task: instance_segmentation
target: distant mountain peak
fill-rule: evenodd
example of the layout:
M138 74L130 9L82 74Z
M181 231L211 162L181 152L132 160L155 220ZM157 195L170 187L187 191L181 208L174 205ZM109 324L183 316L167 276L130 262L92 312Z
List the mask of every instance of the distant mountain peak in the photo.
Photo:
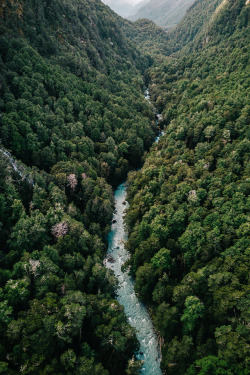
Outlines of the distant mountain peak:
M149 0L139 8L136 14L129 18L132 20L136 20L142 18L147 18L153 21L158 25L164 28L168 29L176 26L181 19L185 14L186 10L196 1L194 0L175 0L177 1L169 0Z
M103 3L107 5L114 11L121 16L126 17L134 13L135 0L102 0Z

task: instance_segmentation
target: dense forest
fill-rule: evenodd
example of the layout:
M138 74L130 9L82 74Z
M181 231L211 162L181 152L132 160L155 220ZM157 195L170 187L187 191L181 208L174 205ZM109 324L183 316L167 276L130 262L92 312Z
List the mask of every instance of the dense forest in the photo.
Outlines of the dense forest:
M153 21L146 19L140 19L134 22L127 21L121 18L119 21L120 26L122 30L125 34L128 39L132 41L137 45L147 58L151 66L153 62L160 60L166 56L170 55L173 51L173 47L169 44L168 35L162 28L156 25Z
M124 20L98 0L1 0L0 8L0 244L0 375L27 374L136 375L140 364L133 358L139 347L136 332L129 324L123 308L116 300L118 282L111 271L103 265L114 206L113 189L128 176L128 199L130 204L125 219L129 237L126 245L132 257L127 265L135 280L137 296L149 306L157 330L162 338L162 371L169 375L247 375L249 370L249 218L249 92L249 0L197 0L177 28L166 34L151 21L141 20L134 23ZM153 104L162 114L161 126L166 130L159 143L151 148L153 140L158 132ZM5 150L9 151L19 167L17 172L6 155ZM149 86L152 104L145 100L142 92Z
M143 301L151 307L155 323L164 341L162 367L169 374L191 375L200 374L249 374L249 215L249 99L249 30L248 26L249 10L244 1L228 0L221 5L199 32L195 34L197 24L202 23L198 16L207 17L201 10L206 8L205 1L200 0L189 12L197 15L189 28L195 37L190 45L149 71L151 97L162 114L165 125L165 134L160 141L145 157L145 162L141 171L131 173L128 182L128 190L130 207L125 218L130 235L127 247L132 255L130 263L131 272L136 278L135 290ZM183 36L179 43L186 43L181 30L191 18L190 14L173 33ZM218 1L210 1L210 9L217 5Z
M130 361L138 346L135 331L128 324L122 308L115 300L117 282L112 273L102 265L106 250L106 237L110 227L113 209L113 197L111 185L115 186L124 179L129 169L140 166L142 154L150 147L156 130L152 108L144 99L142 90L144 86L142 71L149 63L120 32L114 13L99 1L74 0L70 1L47 0L43 2L34 0L18 1L1 1L0 13L1 85L1 115L0 124L1 150L8 149L14 157L22 162L23 178L14 170L1 152L0 215L1 260L0 267L0 374L50 374L112 374L123 373L132 374L136 362Z

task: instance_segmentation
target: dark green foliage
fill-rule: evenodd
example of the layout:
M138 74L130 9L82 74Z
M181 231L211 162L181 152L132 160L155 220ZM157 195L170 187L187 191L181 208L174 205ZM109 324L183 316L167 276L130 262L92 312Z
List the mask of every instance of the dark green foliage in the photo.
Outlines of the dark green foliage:
M200 40L201 34L204 39L207 35L208 29L212 22L214 15L214 13L220 4L223 3L223 0L196 0L192 6L189 9L185 17L181 21L175 29L169 33L169 41L174 52L185 46L190 49ZM223 24L223 28L225 32L225 30Z
M168 35L161 27L157 26L154 22L147 19L140 19L134 22L130 22L121 18L120 24L126 36L138 46L139 45L141 50L143 50L151 64L156 57L160 58L162 54L163 55L167 55L171 53L171 48L168 42Z
M249 8L245 0L211 1L197 0L179 27L166 35L150 22L143 20L134 24L122 21L98 0L47 1L27 0L3 0L0 5L1 97L0 137L3 145L19 160L19 174L12 169L10 159L0 156L0 374L11 374L135 374L141 364L131 359L138 346L134 330L128 324L122 308L115 299L117 280L103 265L113 208L112 187L120 182L131 168L140 166L144 152L149 149L154 136L155 118L152 108L144 99L142 93L144 82L142 74L158 54L155 65L146 71L145 79L150 82L151 98L163 116L162 124L166 125L165 137L145 155L145 164L141 172L131 172L128 181L128 197L130 204L126 217L129 234L128 248L131 253L131 271L135 278L135 288L140 298L150 304L156 326L162 337L162 368L169 374L180 375L213 374L244 375L248 374L249 264L249 227L247 214L249 210L249 132L248 75L249 37L248 26ZM140 55L133 42L147 52L147 58ZM179 50L175 56L163 57Z
M140 363L130 361L138 345L134 330L128 325L123 309L115 300L117 283L112 272L104 268L103 261L106 251L106 237L110 227L113 209L113 195L111 185L115 186L124 178L130 168L140 166L143 152L149 148L154 137L154 115L150 106L144 99L142 92L144 85L141 70L148 66L148 60L139 54L121 32L114 14L99 1L72 0L68 1L5 0L0 4L1 98L0 136L2 144L19 160L17 173L12 170L11 159L4 157L1 151L0 186L0 338L0 373L15 374L21 372L25 374L114 374L133 373Z
M116 184L123 179L131 166L138 166L145 149L149 148L153 138L153 133L148 113L150 109L138 92L143 86L142 78L135 66L146 67L147 63L123 36L113 18L113 13L100 3L75 0L69 3L53 1L44 6L35 1L26 1L22 4L7 2L2 5L2 15L4 22L1 39L1 67L2 79L1 83L2 109L1 128L0 133L3 144L25 163L49 171L59 161L87 161L91 167L100 171L101 175ZM50 43L56 50L50 51ZM126 152L122 146L125 142ZM84 14L86 7L88 14Z
M125 371L128 360L137 348L134 330L128 325L123 310L115 300L116 281L112 273L103 266L102 261L106 248L104 239L111 219L112 209L112 190L103 179L92 180L88 177L84 180L83 203L83 214L78 206L77 191L66 193L52 182L45 189L35 184L32 200L27 208L23 206L18 192L19 184L24 184L17 178L4 180L9 171L1 160L1 198L6 204L1 204L1 232L2 238L0 280L0 304L1 360L9 373L18 373L20 366L25 374L50 373L84 373L109 374ZM99 206L95 218L88 213L88 209L94 210L95 205ZM92 187L89 194L85 194L88 182Z
M162 368L169 374L247 374L249 369L249 332L247 327L249 291L248 279L249 267L249 145L249 70L247 65L249 53L249 31L247 25L250 10L245 1L226 1L212 14L218 3L200 1L196 2L176 32L184 36L183 43L187 42L182 30L194 11L199 9L200 15L193 19L194 24L210 14L210 18L196 34L191 36L192 41L175 56L157 62L150 72L151 82L151 97L162 113L166 127L164 136L145 158L145 163L141 171L130 174L128 181L128 196L130 207L127 212L126 221L129 232L128 248L132 255L131 270L136 279L135 286L140 297L152 307L156 325L164 340Z

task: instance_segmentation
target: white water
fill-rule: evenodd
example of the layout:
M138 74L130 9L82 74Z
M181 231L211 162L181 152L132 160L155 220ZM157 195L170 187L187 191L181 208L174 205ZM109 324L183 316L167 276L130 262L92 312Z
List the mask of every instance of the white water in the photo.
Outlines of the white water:
M159 121L161 121L162 117L162 115L156 112L156 109L153 110L155 110L156 120L156 124L158 127ZM158 143L160 138L161 138L162 135L164 135L164 131L160 131L159 135L156 138L154 142L154 143ZM145 99L151 103L150 100L150 96L148 88L145 92Z
M113 222L111 230L108 237L109 246L108 249L107 256L104 262L107 268L112 269L118 279L119 283L117 294L117 299L120 304L124 306L124 310L131 326L135 327L137 331L137 337L140 343L140 349L137 355L137 359L144 361L143 366L140 373L146 375L161 375L160 363L161 359L157 336L147 309L138 299L134 290L134 281L128 274L128 272L122 272L122 266L130 256L128 252L124 249L124 244L127 240L127 236L125 230L123 218L124 212L128 205L126 201L126 191L125 182L116 189L114 197L115 199L115 210L113 216ZM147 90L144 98L150 101L149 91ZM155 140L156 144L164 133L163 133L162 131ZM158 124L158 120L160 119L160 115L156 115L157 117L156 123Z
M137 332L137 337L140 343L140 351L136 358L145 361L141 370L141 374L150 375L161 375L162 373L160 369L160 354L157 337L149 314L146 308L138 299L135 293L133 279L129 276L127 272L122 272L121 267L129 257L129 253L124 249L124 242L128 239L124 228L123 215L128 203L125 204L126 194L126 189L125 184L121 184L117 189L115 193L115 212L113 216L114 223L108 237L109 245L107 256L105 263L106 267L112 269L119 281L118 295L117 299L122 306L123 304L130 325L136 328Z

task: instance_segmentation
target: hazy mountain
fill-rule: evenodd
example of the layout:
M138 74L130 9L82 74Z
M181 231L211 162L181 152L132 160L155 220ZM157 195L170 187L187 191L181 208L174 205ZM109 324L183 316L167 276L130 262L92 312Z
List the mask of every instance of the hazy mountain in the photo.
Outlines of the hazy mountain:
M126 17L127 17L135 13L135 8L132 2L133 1L123 0L102 0L103 3L107 5L114 11L121 16ZM138 9L137 7L136 9Z
M140 2L135 5L134 6L133 11L133 15L135 15L139 10L140 9L145 6L145 5L149 3L150 0L141 0Z
M129 18L132 20L136 20L142 18L147 18L153 21L158 25L165 28L171 28L175 26L181 19L185 14L186 10L193 4L195 0L150 0L150 1L138 9L137 13L133 16Z
M107 5L114 11L121 16L125 18L129 18L136 14L139 10L141 8L147 4L150 0L142 0L138 2L138 0L102 0L103 3Z

